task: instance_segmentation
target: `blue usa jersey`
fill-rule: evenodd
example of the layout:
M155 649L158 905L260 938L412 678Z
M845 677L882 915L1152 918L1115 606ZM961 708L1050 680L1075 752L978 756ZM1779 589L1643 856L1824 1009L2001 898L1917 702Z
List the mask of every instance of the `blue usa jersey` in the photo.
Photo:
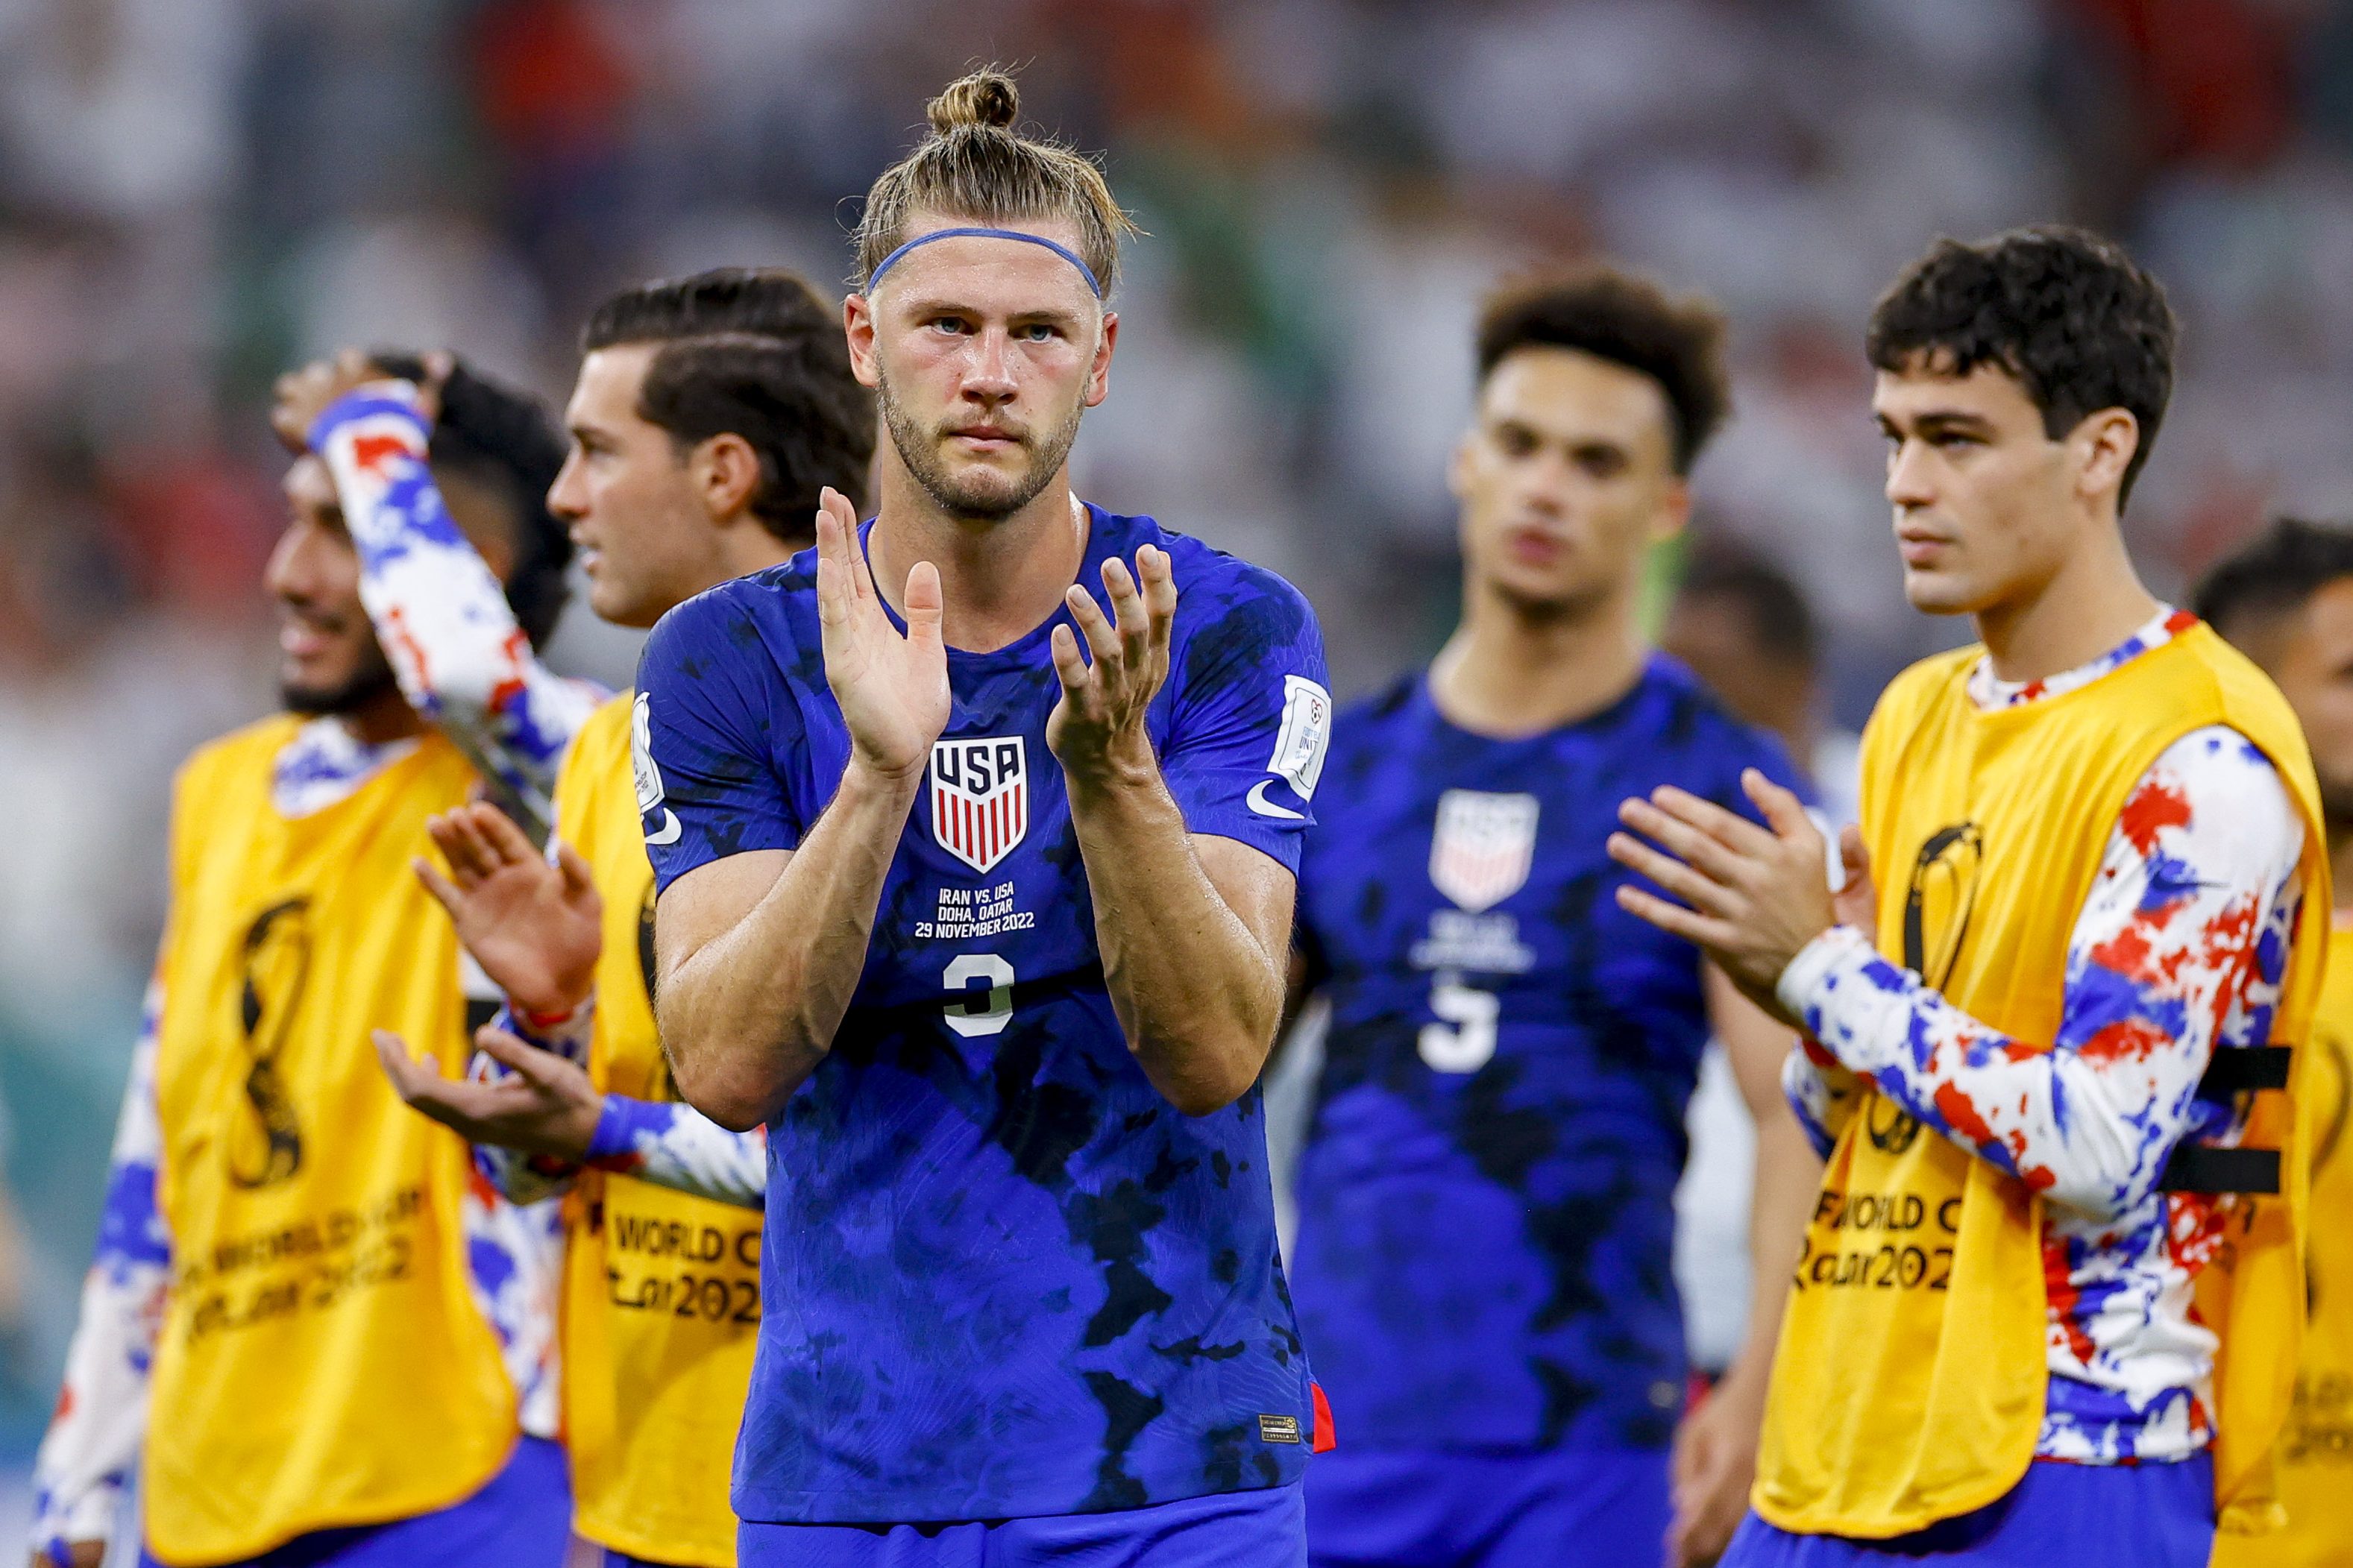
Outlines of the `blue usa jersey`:
M761 1331L734 1465L733 1506L744 1520L783 1523L966 1521L1119 1510L1298 1480L1312 1432L1306 1369L1277 1254L1260 1095L1198 1119L1179 1114L1149 1082L1129 1051L1103 980L1087 875L1045 724L1060 694L1049 647L1052 621L996 653L948 653L954 708L889 871L863 973L828 1054L770 1125ZM659 887L738 851L795 848L836 790L850 745L821 657L812 552L785 565L710 591L667 616L649 638L638 680L648 706L638 785ZM1141 519L1092 511L1082 582L1099 593L1101 563L1150 543L1168 550L1178 592L1169 676L1147 719L1167 785L1192 832L1239 840L1295 870L1331 720L1319 631L1304 599L1280 579Z
M1604 852L1620 801L1667 783L1748 813L1738 775L1749 764L1787 784L1793 774L1777 742L1726 717L1683 667L1656 655L1630 693L1591 719L1524 740L1487 740L1445 721L1419 677L1341 717L1301 875L1300 942L1332 1007L1325 1065L1301 1168L1293 1271L1303 1333L1348 1449L1650 1447L1667 1444L1683 1406L1685 1370L1682 1318L1672 1279L1672 1195L1686 1153L1683 1118L1708 1034L1697 950L1617 909L1613 891L1627 877Z

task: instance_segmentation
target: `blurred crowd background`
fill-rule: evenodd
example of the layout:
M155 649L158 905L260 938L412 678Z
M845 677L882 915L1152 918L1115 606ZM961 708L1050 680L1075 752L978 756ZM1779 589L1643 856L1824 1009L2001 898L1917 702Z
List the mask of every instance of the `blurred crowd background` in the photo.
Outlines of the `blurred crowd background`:
M191 745L269 708L269 617L258 574L280 518L265 397L280 369L346 344L447 346L561 402L586 309L623 281L723 263L783 262L839 284L855 196L920 131L923 99L973 62L1018 65L1029 118L1106 155L1113 185L1150 233L1134 249L1112 400L1088 417L1078 465L1089 498L1162 519L1291 574L1319 605L1344 695L1427 656L1451 619L1456 592L1444 458L1468 409L1475 297L1519 261L1606 252L1719 296L1734 318L1736 418L1698 468L1699 530L1778 563L1809 599L1823 632L1825 719L1857 726L1887 674L1958 631L1913 616L1899 595L1859 333L1876 290L1931 238L2064 217L2121 235L2169 286L2187 323L2180 387L2127 527L2152 585L2170 593L2273 509L2353 511L2353 5L2285 0L0 0L0 1088L15 1221L0 1215L0 1472L20 1470L47 1414L98 1213L107 1144L161 910L167 777ZM555 647L567 667L625 682L635 645L576 609Z

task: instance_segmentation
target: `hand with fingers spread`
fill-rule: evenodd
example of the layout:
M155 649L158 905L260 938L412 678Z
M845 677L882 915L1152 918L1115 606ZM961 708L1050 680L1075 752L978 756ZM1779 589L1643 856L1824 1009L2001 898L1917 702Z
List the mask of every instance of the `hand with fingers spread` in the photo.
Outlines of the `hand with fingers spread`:
M1068 627L1055 627L1051 652L1063 691L1047 723L1046 740L1074 787L1152 773L1157 766L1145 727L1146 710L1168 676L1172 631L1177 595L1168 553L1147 544L1138 551L1134 573L1117 557L1104 563L1101 574L1113 610L1108 618L1082 584L1069 589L1065 600L1087 644L1091 665Z
M447 877L422 858L413 863L417 876L453 918L461 942L520 1011L541 1020L569 1015L589 995L602 943L602 904L586 862L568 845L557 843L555 863L549 863L509 816L493 805L477 802L428 819L427 832L451 868Z
M512 1070L493 1078L446 1079L431 1054L412 1058L401 1037L380 1029L372 1035L383 1068L403 1101L424 1116L452 1130L470 1142L492 1145L576 1162L586 1157L603 1110L603 1100L581 1066L487 1025L474 1036L480 1052Z
M944 598L938 570L929 562L918 562L909 572L902 601L907 631L901 635L883 608L859 542L856 512L845 497L828 487L823 492L817 524L818 559L817 587L826 673L852 742L852 764L901 783L919 776L950 716L951 701L943 630Z
M1620 907L1704 949L1735 984L1769 1014L1792 1023L1773 992L1781 973L1810 942L1840 922L1826 873L1828 850L1822 836L1797 796L1750 768L1742 774L1743 789L1766 819L1763 826L1722 806L1670 785L1620 804L1620 819L1632 833L1614 833L1606 845L1611 858L1683 901L1679 903L1629 883L1616 891Z
M274 385L270 420L273 432L289 450L299 455L308 449L310 434L320 415L342 396L366 384L401 379L385 372L361 351L347 348L332 360L316 361L280 376ZM425 356L426 374L419 385L416 407L428 428L438 418L441 391L455 365L450 354L438 352Z

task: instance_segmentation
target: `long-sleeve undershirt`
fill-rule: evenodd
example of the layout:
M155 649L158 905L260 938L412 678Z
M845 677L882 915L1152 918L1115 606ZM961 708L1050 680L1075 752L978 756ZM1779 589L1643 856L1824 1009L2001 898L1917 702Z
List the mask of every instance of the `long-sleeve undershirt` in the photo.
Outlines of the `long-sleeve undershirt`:
M2172 744L2137 783L2105 845L2100 870L2070 934L2061 1022L2052 1041L2017 1041L1991 1029L1878 953L1860 932L1841 927L1811 942L1782 975L1778 994L1812 1035L1784 1070L1797 1115L1825 1152L1854 1103L1858 1074L1932 1130L2018 1177L2044 1198L2051 1392L2038 1451L2044 1457L2097 1463L2184 1458L2211 1440L2205 1397L2216 1341L2190 1314L2191 1279L2219 1244L2228 1199L2158 1190L2171 1152L2188 1138L2228 1141L2237 1133L2232 1109L2196 1095L2214 1049L2266 1044L2299 911L2302 822L2269 759L2237 731L2214 726ZM2083 674L1996 696L2027 702L2084 682L2124 661L2113 653ZM2130 658L2179 627L2168 619L2116 652Z
M510 805L542 821L561 752L604 695L593 686L555 676L534 658L494 577L452 522L426 462L427 431L406 383L376 383L340 400L322 416L311 437L331 471L361 565L360 597L407 700L466 752ZM154 1096L155 1042L165 999L159 981L151 986L119 1122L99 1237L56 1411L36 1462L34 1548L62 1563L67 1542L108 1539L145 1434L152 1363L171 1272L171 1239L156 1202L163 1135ZM483 1180L471 1184L460 1207L476 1300L496 1331L518 1394L524 1430L547 1437L558 1431L554 1315L561 1236L554 1205L515 1205ZM415 746L413 740L369 746L332 716L306 723L275 761L272 803L286 816L304 816L339 802Z

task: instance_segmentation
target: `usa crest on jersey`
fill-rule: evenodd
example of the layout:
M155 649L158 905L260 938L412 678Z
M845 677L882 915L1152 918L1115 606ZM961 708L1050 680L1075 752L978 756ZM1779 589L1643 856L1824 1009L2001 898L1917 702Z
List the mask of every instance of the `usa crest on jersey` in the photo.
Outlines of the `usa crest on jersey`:
M934 838L941 847L977 872L988 872L1023 840L1029 821L1025 740L1018 736L944 740L934 742L930 771Z
M1475 913L1491 908L1524 886L1531 870L1539 803L1535 795L1449 789L1439 800L1429 870L1433 886L1462 910Z

